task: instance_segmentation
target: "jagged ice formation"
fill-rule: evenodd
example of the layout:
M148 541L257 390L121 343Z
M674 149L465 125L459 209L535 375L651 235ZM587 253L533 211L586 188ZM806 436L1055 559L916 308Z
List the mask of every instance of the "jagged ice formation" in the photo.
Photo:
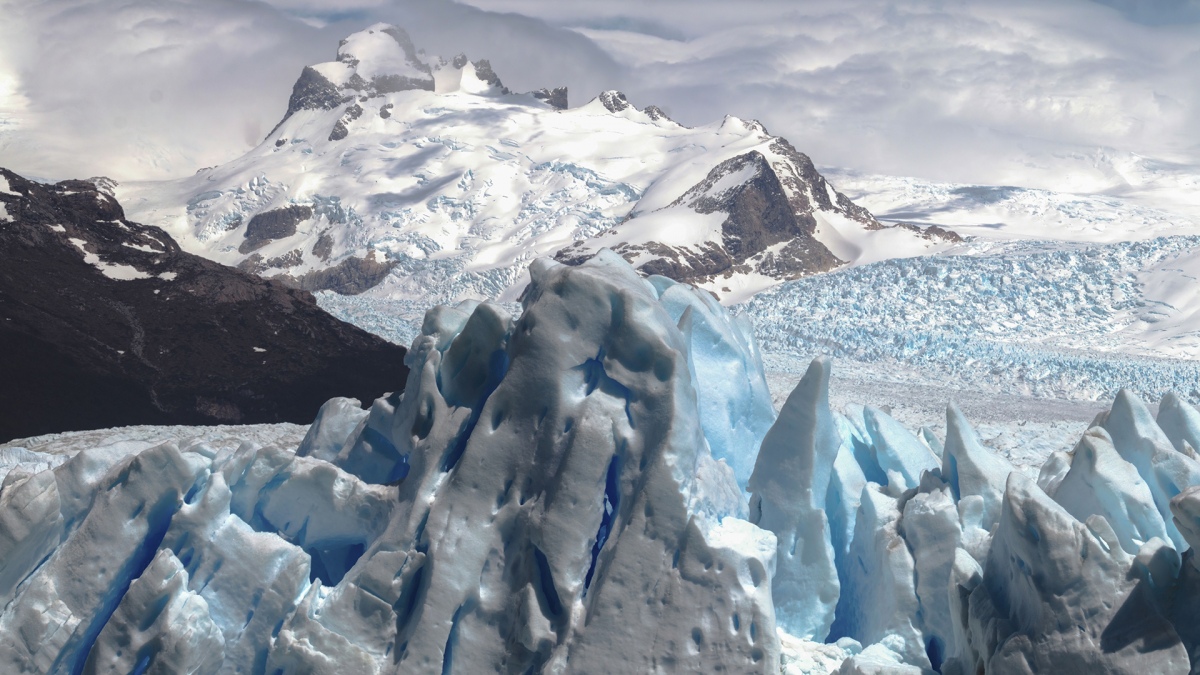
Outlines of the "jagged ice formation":
M1195 673L1200 655L1200 467L1192 450L1197 412L1177 398L1164 398L1156 421L1138 398L1124 391L1071 452L1049 457L1036 484L993 453L952 404L944 440L926 428L915 435L878 408L829 408L829 359L815 360L774 421L750 331L702 293L663 278L642 278L617 254L605 252L576 268L544 260L533 264L519 314L474 301L431 309L408 355L404 393L379 398L363 411L352 399L331 399L295 450L246 442L238 448L166 444L131 453L111 445L64 457L26 450L0 453L0 635L0 669L13 673L174 672L200 673L753 672L929 673L1026 672Z

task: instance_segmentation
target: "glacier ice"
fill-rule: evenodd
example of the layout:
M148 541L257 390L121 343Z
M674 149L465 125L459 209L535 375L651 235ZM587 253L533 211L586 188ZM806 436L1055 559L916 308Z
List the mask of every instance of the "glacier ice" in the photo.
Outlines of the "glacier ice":
M815 360L783 406L778 419L764 439L749 482L751 522L774 533L778 540L778 553L772 591L777 620L785 630L800 637L822 639L828 634L838 600L839 586L825 505L834 461L842 445L842 439L829 407L828 394L829 360Z
M825 511L829 525L804 546L820 551L825 536L834 552L839 594L827 640L852 638L865 648L848 655L839 672L1081 672L1092 667L1107 672L1188 672L1200 648L1195 602L1199 579L1186 538L1200 534L1200 490L1177 487L1200 484L1190 472L1191 454L1176 451L1142 404L1124 392L1071 452L1049 456L1036 485L985 445L956 405L948 405L945 442L926 428L919 439L878 409L851 407L833 418L839 451L822 455L830 470ZM809 438L827 423L812 414L801 424L787 411L793 400L820 401L823 395L802 379L765 441L757 463L766 475L783 474L776 456L812 457ZM1140 455L1170 507L1183 544L1177 546L1168 535L1157 497L1131 460ZM789 580L773 589L781 626L788 627L784 610ZM793 479L795 507L806 503L803 483ZM1163 420L1195 414L1185 402ZM827 372L827 362L818 359L805 377ZM776 580L784 573L785 549L781 545ZM843 497L856 485L862 492L852 504ZM776 434L788 440L781 449L772 445ZM819 579L824 561L807 570ZM752 517L761 498L753 496ZM1114 438L1127 448L1122 456Z
M1161 399L1156 422L1177 450L1194 457L1196 449L1200 444L1200 411L1185 402L1173 392L1167 392Z
M0 540L11 545L0 571L8 601L0 626L19 639L0 646L0 661L12 672L475 672L495 670L608 672L614 669L704 671L716 663L735 672L778 672L780 649L771 591L777 548L776 535L745 520L746 498L728 461L746 461L773 418L754 345L718 305L643 281L619 256L604 254L579 267L537 262L519 318L493 304L469 302L430 311L407 359L411 372L402 394L377 399L366 412L347 398L328 402L296 451L248 442L237 448L166 444L131 454L84 450L57 467L17 471L4 482ZM701 423L700 387L715 401L739 396L726 417ZM716 379L718 370L708 360L743 366L760 388ZM719 444L728 456L713 460L709 447Z
M725 460L733 470L740 485L745 486L754 467L754 462L764 437L775 420L775 412L752 327L745 316L731 316L711 294L689 285L676 282L666 277L654 275L647 278L659 294L659 302L680 325L688 344L688 362L695 376L701 421L713 457Z
M1134 556L1142 545L1155 537L1167 539L1165 524L1155 505L1150 489L1138 474L1135 467L1118 455L1106 431L1100 428L1092 428L1087 431L1072 453L1070 469L1049 495L1077 519L1083 521L1093 515L1103 516L1112 527L1123 549Z
M989 672L1083 672L1094 667L1109 672L1188 672L1189 658L1171 623L1162 613L1147 587L1169 583L1169 579L1139 580L1128 572L1132 563L1103 517L1092 516L1082 523L1046 495L1034 483L1017 472L1009 476L1001 518L985 565L982 583L971 592L969 618L975 659L958 662L959 672L974 672L978 666ZM1154 540L1146 546L1159 545L1158 551L1174 552L1163 540Z
M605 252L578 267L536 262L520 310L472 301L430 309L406 359L410 372L402 390L361 408L353 399L329 400L295 450L267 443L117 443L68 452L0 449L0 670L7 673L178 672L201 673L750 672L763 673L1196 672L1200 659L1200 470L1191 450L1197 412L1179 397L1164 397L1156 420L1136 397L1123 391L1073 449L1047 458L1036 484L989 448L956 405L948 405L945 438L928 428L913 433L879 408L850 406L835 412L829 404L830 359L815 359L775 418L762 382L759 354L747 328L690 287L639 275L615 254Z
M978 495L983 501L983 516L980 528L989 531L998 520L1007 476L1015 469L1006 459L986 448L957 405L952 402L947 407L946 438L942 457L941 472L943 478L948 481L956 501L968 496Z
M1188 545L1172 522L1169 504L1171 499L1188 486L1200 484L1200 463L1195 458L1176 450L1164 432L1157 424L1146 406L1135 394L1123 389L1118 394L1110 411L1102 416L1101 424L1108 432L1118 453L1137 468L1138 472L1149 488L1167 528L1167 534L1178 550Z
M882 470L888 477L888 484L902 490L914 487L919 483L921 474L925 471L935 468L938 464L938 458L915 436L883 411L868 405L864 410L864 420L871 439L876 461Z
M898 527L900 515L896 498L889 495L880 485L868 484L863 490L847 564L838 574L843 579L842 592L845 599L839 606L830 637L850 637L865 645L870 645L886 640L888 649L898 655L904 663L928 668L922 637L917 625L919 604L914 585L915 564Z

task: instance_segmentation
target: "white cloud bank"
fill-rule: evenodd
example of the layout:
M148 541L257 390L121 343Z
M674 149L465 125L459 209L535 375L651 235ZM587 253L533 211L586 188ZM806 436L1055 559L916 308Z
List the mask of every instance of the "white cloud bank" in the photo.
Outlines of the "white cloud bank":
M559 0L476 0L477 7L430 0L270 1L271 6L246 0L101 0L93 3L42 0L15 8L0 37L0 163L49 177L103 173L123 177L178 176L241 153L276 122L302 64L330 59L339 37L377 19L400 23L430 52L490 58L505 82L520 90L567 83L577 106L605 87L622 88L636 105L658 104L684 124L705 124L727 113L758 119L824 165L950 181L1013 184L1081 191L1126 190L1147 182L1179 191L1200 185L1200 0L1006 2L915 0L893 3L870 0L730 3L707 0Z
M895 3L860 0L734 3L665 1L617 2L603 4L559 2L549 20L577 27L630 69L625 91L636 104L657 103L685 123L703 123L726 112L758 119L824 164L942 180L1013 184L1083 191L1113 189L1151 179L1193 176L1200 160L1200 1L1112 2L1117 8L1083 0L993 2L920 0ZM515 11L533 11L540 3L512 0L500 4ZM668 27L682 34L676 37L653 26Z
M618 66L584 35L522 16L493 14L451 2L279 2L280 7L248 0L33 0L4 4L0 26L0 165L34 176L54 179L105 174L120 180L182 176L235 157L257 144L284 114L292 86L304 65L333 59L341 37L381 19L408 27L419 45L450 56L462 50L474 58L490 58L506 82L519 89L566 83L581 91L616 86Z

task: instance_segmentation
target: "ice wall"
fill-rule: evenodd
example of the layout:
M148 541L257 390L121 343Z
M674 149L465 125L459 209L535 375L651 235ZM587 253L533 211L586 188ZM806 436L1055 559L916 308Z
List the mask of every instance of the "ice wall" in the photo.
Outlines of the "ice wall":
M659 302L678 323L687 344L688 363L696 382L701 423L713 457L724 460L733 470L739 484L745 487L749 479L763 438L775 420L775 411L765 377L760 353L748 317L730 315L711 293L655 274L647 279L659 295Z
M0 593L5 603L1 618L0 672L370 673L589 672L780 672L780 648L771 593L777 547L775 535L743 519L748 505L729 462L750 461L773 418L753 344L719 306L683 287L648 283L616 255L603 254L579 267L537 262L518 318L491 304L469 303L431 310L407 357L411 372L402 394L380 398L365 412L348 398L329 401L296 451L247 443L235 451L166 445L123 457L84 452L57 467L22 462L0 491ZM715 401L725 401L723 415L701 419ZM740 367L740 383L716 374Z
M924 428L917 437L878 409L850 407L842 417L828 410L829 360L817 359L795 389L765 439L751 481L751 519L778 535L779 550L772 590L780 625L802 636L828 641L851 639L864 647L846 658L838 673L919 672L1194 672L1200 665L1200 575L1192 547L1200 538L1200 483L1188 438L1197 412L1177 399L1163 402L1157 424L1141 402L1124 391L1071 452L1050 456L1036 485L985 445L955 404L948 405L945 442ZM831 597L836 603L828 623Z
M772 590L778 622L791 634L807 638L823 639L828 633L839 594L838 578L830 536L830 524L825 510L833 465L843 441L829 407L828 388L830 365L829 360L819 359L814 361L786 402L762 444L749 485L751 493L750 521L774 533L779 544Z

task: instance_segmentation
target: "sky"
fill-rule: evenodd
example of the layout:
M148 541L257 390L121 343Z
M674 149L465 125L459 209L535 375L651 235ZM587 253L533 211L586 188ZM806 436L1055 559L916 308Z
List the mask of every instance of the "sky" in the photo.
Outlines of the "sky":
M607 88L621 89L636 106L658 105L684 125L718 122L725 114L757 119L824 166L953 182L1013 185L1116 194L1153 182L1180 190L1200 184L1200 0L910 0L896 3L873 0L606 0L128 0L0 0L0 165L44 179L107 174L119 180L175 178L236 157L259 142L283 114L293 82L305 64L333 60L339 38L379 20L402 25L431 54L489 58L504 82L515 91L567 84L574 107Z

